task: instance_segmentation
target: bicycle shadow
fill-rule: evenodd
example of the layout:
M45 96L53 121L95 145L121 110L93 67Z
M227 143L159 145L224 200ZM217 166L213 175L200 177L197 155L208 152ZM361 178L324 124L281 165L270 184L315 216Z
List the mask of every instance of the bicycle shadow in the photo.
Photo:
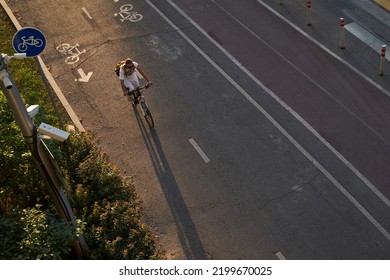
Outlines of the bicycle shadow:
M182 249L187 259L200 260L206 260L207 256L205 252L201 241L198 235L195 224L193 222L190 214L183 198L179 187L171 169L168 161L165 156L156 128L150 129L146 123L142 115L137 109L133 107L137 122L143 137L154 168L166 200L167 200L171 212L176 222L177 231Z

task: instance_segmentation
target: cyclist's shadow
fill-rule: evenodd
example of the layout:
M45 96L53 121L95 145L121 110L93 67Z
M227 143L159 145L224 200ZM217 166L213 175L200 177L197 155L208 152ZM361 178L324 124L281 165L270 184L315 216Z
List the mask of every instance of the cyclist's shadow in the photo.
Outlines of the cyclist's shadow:
M171 212L177 223L177 229L182 249L185 254L187 259L191 259L198 260L207 259L207 257L193 221L181 194L180 189L178 185L167 160L164 153L156 128L150 129L143 117L136 108L133 107L137 122L141 131L155 171L166 199L170 207Z

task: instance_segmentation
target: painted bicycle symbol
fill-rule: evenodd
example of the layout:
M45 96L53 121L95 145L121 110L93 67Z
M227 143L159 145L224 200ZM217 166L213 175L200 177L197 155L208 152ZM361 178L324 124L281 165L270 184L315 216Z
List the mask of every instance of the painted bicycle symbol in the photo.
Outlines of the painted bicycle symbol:
M21 42L18 46L18 50L21 52L23 52L27 50L28 48L28 46L33 46L39 48L42 46L43 46L43 40L39 39L40 38L36 39L35 40L34 36L31 36L26 39L27 36L23 36L22 38L21 36L22 44Z
M117 13L113 16L117 16L120 15L121 17L120 21L124 22L126 20L130 20L128 21L135 22L140 21L143 17L143 15L136 12L131 11L133 8L132 4L125 4L121 6L120 9L119 13Z
M65 59L65 63L69 64L73 64L79 61L80 58L79 57L81 54L86 52L86 50L85 49L81 51L77 48L81 46L78 44L72 46L69 44L65 43L60 45L56 48L57 51L69 56Z

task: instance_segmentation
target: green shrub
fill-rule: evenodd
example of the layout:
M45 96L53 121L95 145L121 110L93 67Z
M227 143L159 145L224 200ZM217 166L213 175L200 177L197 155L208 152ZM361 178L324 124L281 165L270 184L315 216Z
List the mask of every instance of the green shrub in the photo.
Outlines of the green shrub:
M89 247L91 259L163 259L163 251L157 247L155 237L150 229L141 222L141 201L137 195L133 184L130 178L122 176L117 168L111 164L107 156L102 153L97 147L95 137L86 134L74 133L68 140L64 148L64 161L62 165L66 167L66 171L69 182L68 186L71 194L76 216L82 219L85 224L84 236Z
M48 210L42 210L38 204L36 207L23 209L12 214L12 219L0 218L0 230L3 234L0 235L0 259L61 259L63 255L68 254L71 249L71 245L76 239L76 230L67 224L67 222L53 214Z
M33 162L32 161L31 154L24 140L19 128L14 121L8 105L2 92L0 91L0 169L0 215L12 210L12 208L18 205L22 207L32 207L37 203L47 205L44 198L44 183Z

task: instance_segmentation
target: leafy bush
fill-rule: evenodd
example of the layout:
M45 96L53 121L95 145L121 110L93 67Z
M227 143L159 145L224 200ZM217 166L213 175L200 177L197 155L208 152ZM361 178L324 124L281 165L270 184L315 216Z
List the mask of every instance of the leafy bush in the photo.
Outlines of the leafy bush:
M48 210L42 210L38 204L36 207L23 209L14 213L12 219L0 218L0 230L3 234L0 235L0 259L61 259L61 256L68 254L71 249L71 245L76 239L76 233L75 229L68 225L64 220L60 219Z
M133 184L130 178L122 176L117 168L110 163L108 157L97 148L95 137L75 132L65 144L62 166L65 166L71 194L76 216L82 219L85 224L84 236L89 247L91 259L163 259L163 251L156 246L155 237L150 229L141 222L141 201L137 195Z
M0 91L0 142L0 215L4 214L12 210L13 206L32 207L37 203L47 205L44 193L44 183L39 174L32 161L31 154L24 140L19 128L14 121L10 109L2 92Z

